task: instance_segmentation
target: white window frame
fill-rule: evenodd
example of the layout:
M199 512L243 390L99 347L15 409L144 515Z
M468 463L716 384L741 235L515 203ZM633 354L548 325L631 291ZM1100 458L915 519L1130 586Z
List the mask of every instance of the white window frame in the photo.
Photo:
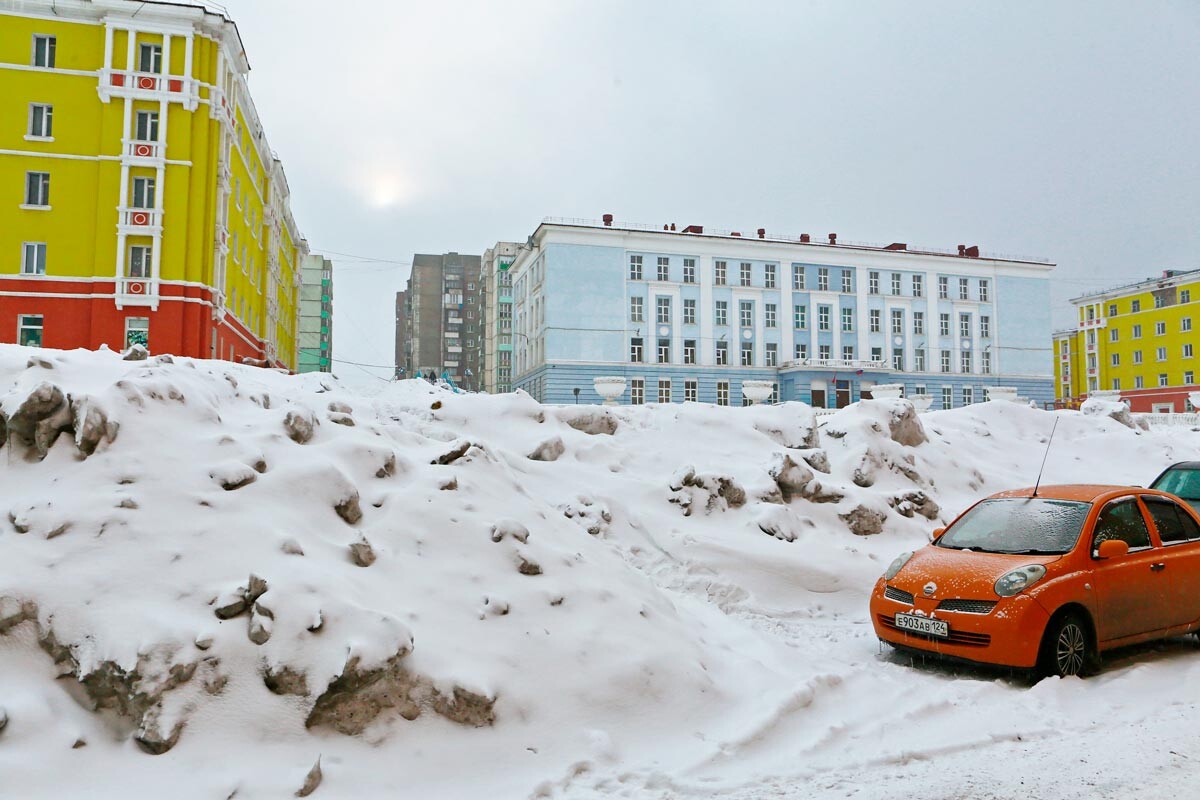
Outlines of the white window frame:
M920 311L913 311L913 331L914 335L924 335L924 312Z
M632 378L630 382L630 399L631 405L640 405L645 403L645 386L644 379L640 378Z
M30 170L25 173L26 179L25 183L24 202L21 207L27 209L50 209L49 199L50 179L50 172L35 170Z
M132 184L130 196L130 207L141 209L154 209L156 200L156 178L146 176L135 176L132 180Z
M163 45L160 43L140 42L138 48L138 61L137 59L138 72L149 74L161 75L163 71ZM147 54L149 56L150 68L146 69Z
M776 288L776 265L772 263L764 264L764 287L770 289Z
M44 335L45 327L44 316L39 314L18 314L17 319L18 326L16 342L25 346L41 347L44 343ZM22 342L23 332L32 330L40 331L38 344L31 344ZM37 325L35 328L32 324L25 322L28 320L37 320Z
M21 275L46 275L47 242L22 242L22 252ZM33 260L33 269L30 269L30 261L31 251L34 255Z
M844 332L852 332L854 328L854 310L844 306L841 310L841 330Z
M696 300L693 298L683 298L683 311L682 324L696 324Z
M683 283L688 284L696 284L696 259L692 258L683 258Z
M144 331L146 335L146 342L142 344L148 347L149 337L149 326L150 320L146 317L127 317L125 320L125 331L124 340L126 348L132 343L130 340L130 333L137 331Z
M134 135L136 141L149 142L159 142L159 111L139 110L135 114Z
M800 264L792 264L792 287L793 291L802 291L806 290L806 280L804 266Z
M670 403L672 394L672 380L669 378L658 378L657 402L662 403Z
M47 69L54 69L56 60L56 36L44 34L34 34L32 38L31 65ZM39 44L44 44L41 60L45 63L39 63Z
M754 306L753 301L745 300L739 300L739 324L741 328L753 328Z
M730 381L717 381L716 386L716 404L719 406L730 406Z
M671 316L671 298L668 296L656 296L656 324L669 324Z
M752 286L752 262L739 262L739 284L744 287Z
M778 345L775 343L765 343L765 367L778 367Z
M30 102L29 107L29 113L26 140L45 141L54 141L53 134L53 104Z
M684 379L684 402L698 402L698 381L695 379Z
M656 277L659 282L668 282L670 270L669 267L669 257L657 257L656 266Z
M129 246L128 259L126 266L126 278L148 279L152 277L152 271L153 247L149 245L141 245L135 244Z
M777 327L777 305L773 303L764 303L764 328L773 328Z

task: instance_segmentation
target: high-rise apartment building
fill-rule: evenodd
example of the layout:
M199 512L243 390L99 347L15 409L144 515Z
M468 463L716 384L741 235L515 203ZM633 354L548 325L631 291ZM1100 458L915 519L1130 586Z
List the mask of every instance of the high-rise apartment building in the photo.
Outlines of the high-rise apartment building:
M1096 391L1117 391L1135 412L1181 412L1193 410L1188 394L1197 391L1197 352L1200 341L1200 270L1181 271L1169 270L1157 277L1071 299L1077 314L1076 327L1053 334L1056 401L1062 406L1074 406Z
M451 253L441 255L415 254L406 290L397 295L397 373L409 377L429 376L447 377L461 387L473 390L480 389L480 338L482 319L480 300L480 256Z
M270 147L246 85L249 66L236 25L223 14L190 4L133 0L30 0L0 3L0 205L0 341L68 348L147 342L153 351L296 367L299 258L308 250L289 211L289 191L283 169Z
M609 216L602 222L548 220L539 225L510 268L513 282L514 384L542 402L569 403L579 396L596 401L592 378L613 375L627 378L622 403L699 401L738 405L744 379L772 381L777 400L798 400L825 407L841 407L870 393L873 385L901 383L906 393L930 395L935 409L984 401L988 386L1016 387L1019 394L1044 404L1054 395L1047 343L1050 339L1049 262L982 257L976 247L958 247L958 253L910 250L904 243L871 246L795 237L683 228L616 224Z
M333 313L332 261L316 254L305 256L302 261L299 321L299 361L298 372L332 372L332 343Z
M510 268L521 246L510 242L499 242L484 252L481 264L482 350L481 366L483 391L494 393L511 391L512 383L512 279Z

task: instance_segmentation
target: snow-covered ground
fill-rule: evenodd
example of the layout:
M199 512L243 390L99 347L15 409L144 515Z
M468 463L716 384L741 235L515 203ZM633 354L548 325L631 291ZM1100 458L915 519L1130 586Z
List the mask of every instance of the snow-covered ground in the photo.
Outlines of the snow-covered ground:
M1060 419L1043 481L1145 483L1170 461L1200 457L1200 433L1181 429L1136 431L1105 417L993 403L915 417L903 401L867 401L817 421L806 405L722 409L691 404L612 409L542 406L525 396L459 396L415 380L356 394L325 375L292 376L224 363L162 358L124 362L116 353L56 352L0 346L0 407L7 422L0 471L0 797L274 798L296 793L319 757L322 778L312 797L515 798L881 798L919 791L921 798L1191 796L1200 772L1200 648L1189 638L1116 654L1096 678L1030 683L1005 673L909 662L878 646L867 619L867 593L888 562L983 494L1033 483L1053 421Z

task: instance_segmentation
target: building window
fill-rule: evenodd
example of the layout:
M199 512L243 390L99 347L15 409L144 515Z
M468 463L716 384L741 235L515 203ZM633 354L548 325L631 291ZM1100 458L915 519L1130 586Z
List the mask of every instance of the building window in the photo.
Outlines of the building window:
M643 338L635 337L631 338L630 351L630 361L633 363L641 363L643 360Z
M991 355L989 350L984 350L981 355L981 372L984 374L991 374Z
M803 290L806 288L805 281L805 274L803 266L798 264L792 264L792 286L793 290Z
M695 379L684 380L684 402L697 402L698 398L698 383Z
M853 293L852 271L843 269L841 272L841 291L844 293Z
M1112 378L1111 383L1111 390L1120 390L1120 378ZM1069 383L1065 375L1064 377L1064 384Z
M963 373L968 373L972 372L972 352L969 350L962 350L960 353L960 371Z
M657 363L661 364L670 363L670 339L657 339Z
M671 403L671 379L667 378L660 378L658 381L658 391L657 402L662 403Z
M1144 381L1143 376L1137 375L1134 379L1134 386L1136 389L1140 389L1144 388Z
M986 316L980 315L980 334L981 338L990 338L990 316Z
M944 276L938 276L938 297L941 299L948 299L948 277Z
M715 349L716 363L719 366L723 366L728 365L729 360L728 355L728 342L722 341L715 342L716 351Z
M629 280L643 280L643 257L640 255L630 255Z
M753 343L749 342L742 342L740 349L740 364L745 367L749 366L753 366L754 362L753 355Z
M871 362L878 365L883 365L883 351L881 347L871 347Z
M155 206L155 179L147 177L133 177L132 198L131 207L142 209L153 209Z
M753 305L752 301L743 300L739 302L739 315L740 327L745 328L751 328L753 325Z
M1120 367L1120 353L1113 353L1110 358L1110 362L1112 367Z
M874 333L881 332L881 311L878 309L869 309L869 332Z
M690 340L684 340L683 351L683 363L690 365L696 363L696 340L688 339Z
M764 305L764 326L767 328L773 328L777 327L777 306L773 303L768 303Z
M1160 295L1155 295L1153 299L1154 304L1154 308L1158 309L1164 307L1165 303L1165 298Z
M22 346L41 347L43 342L43 317L39 315L18 315L18 332L17 343Z
M806 343L798 343L794 345L794 358L799 361L807 360L808 356L808 348Z
M158 74L162 72L162 46L157 44L142 43L139 48L139 53L138 68L140 72Z
M129 248L129 260L127 266L127 277L134 278L150 278L152 266L152 246L134 245Z
M1179 293L1179 303L1190 303L1190 289L1181 289Z
M842 349L842 358L846 361L853 361L855 357L854 349L854 345L844 345Z
M770 289L776 288L776 265L768 263L764 265L764 287Z
M656 322L659 324L667 324L670 322L671 310L671 297L656 297Z
M696 324L696 299L683 299L683 324Z
M868 287L868 294L879 294L879 273L874 271L869 272Z
M914 335L924 335L924 312L914 311L913 314L913 331Z
M1110 342L1117 342L1119 339L1119 329L1115 328L1110 328Z
M899 309L893 309L891 312L891 333L894 335L902 335L904 331L903 311Z
M830 319L830 306L826 305L818 305L818 331L827 331L831 330Z
M939 316L939 334L944 337L950 336L950 313L941 313Z
M136 344L145 347L149 347L149 319L142 317L130 317L125 319L125 344L127 347Z
M730 386L728 381L718 381L716 385L717 405L720 406L728 406L730 402Z
M904 353L902 348L894 348L892 356L892 366L893 370L900 371L904 371Z
M804 305L794 305L794 329L801 330L807 329L807 307Z
M1141 305L1140 300L1132 300L1131 303L1131 313L1139 313L1141 309Z
M946 373L951 372L951 350L941 350L940 357L940 364L941 372Z
M919 275L912 275L912 292L914 297L919 297L923 296L923 276Z
M49 207L49 196L50 174L45 172L26 172L26 179L25 206Z
M963 405L971 405L974 401L974 394L973 387L963 387L962 392L962 399Z
M971 335L971 314L964 313L960 315L960 335L964 338L969 338Z
M828 361L832 358L831 351L831 346L827 344L820 344L818 351L819 358L823 361Z
M990 298L989 284L988 280L981 280L979 282L979 300L982 302L989 302Z
M1164 347L1158 347L1156 353L1157 361L1161 362L1166 361L1167 355L1167 349Z
M778 364L778 345L775 343L767 343L765 346L765 366L770 367L776 367Z
M1192 330L1192 320L1189 316L1181 319L1181 331L1187 332Z
M46 257L47 247L46 243L34 242L24 242L23 247L21 274L30 275L46 275Z
M50 104L30 104L30 111L28 135L35 138L52 138L53 108Z
M841 330L844 332L849 332L853 330L854 316L854 310L850 308L843 308L840 310L841 316Z
M661 282L669 281L669 259L666 257L657 257L657 280Z
M829 291L829 272L828 268L820 267L822 268L818 268L818 283L817 287L818 291Z
M714 261L714 285L725 285L727 278L727 263L722 260Z
M728 301L718 300L715 305L715 315L714 324L718 326L724 326L728 325Z
M901 295L901 273L891 273L891 295Z
M952 408L953 403L952 400L953 396L951 387L943 387L941 391L942 399L942 408L943 410Z
M1193 358L1193 344L1187 343L1182 345L1182 354L1183 358Z
M631 381L630 396L632 405L639 405L644 404L645 398L645 392L644 379L640 378L633 378Z
M692 284L696 283L696 262L694 258L685 258L683 261L683 282Z
M1165 387L1169 386L1168 374L1164 373L1160 373L1158 376L1158 387Z
M636 322L644 322L644 298L636 296L630 298L630 320Z
M1155 323L1155 335L1160 336L1165 335L1166 331L1166 325L1165 321L1160 321Z
M34 35L33 41L32 65L36 67L51 68L55 68L56 44L56 37L47 35Z
M969 281L965 278L959 278L959 300L969 300Z
M1189 386L1194 384L1194 371L1188 371L1183 372L1183 381L1184 385Z
M1131 335L1133 339L1140 339L1142 336L1142 329L1140 324L1132 325L1132 331Z
M914 371L919 372L925 372L925 353L924 349L919 348L914 351Z
M1133 353L1133 363L1136 365L1143 363L1143 355L1141 350L1135 350Z
M746 287L751 286L751 263L747 262L741 262L739 272L740 285Z

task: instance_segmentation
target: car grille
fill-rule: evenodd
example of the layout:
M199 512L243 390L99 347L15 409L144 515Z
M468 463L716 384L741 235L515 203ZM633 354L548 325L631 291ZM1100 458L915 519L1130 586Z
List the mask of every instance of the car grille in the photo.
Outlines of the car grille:
M934 637L896 627L893 616L879 614L878 618L881 625L890 631L894 631L912 637L937 642L978 647L989 646L992 636L986 634L962 631L951 628L949 638Z
M910 605L913 605L913 595L909 593L889 585L885 587L884 596L889 599Z
M979 614L989 614L996 604L996 601L963 599L947 599L941 601L937 607L937 610L944 611Z

